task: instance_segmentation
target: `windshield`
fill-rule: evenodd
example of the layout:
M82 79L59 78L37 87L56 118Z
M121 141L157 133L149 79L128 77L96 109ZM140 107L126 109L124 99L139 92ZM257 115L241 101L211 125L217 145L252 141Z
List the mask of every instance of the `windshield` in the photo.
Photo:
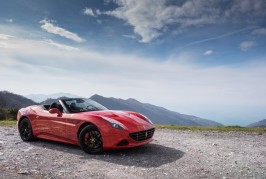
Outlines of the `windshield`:
M71 113L84 112L90 111L107 110L107 108L96 102L90 99L76 98L72 98L70 99L62 99L62 100L66 105L69 109Z

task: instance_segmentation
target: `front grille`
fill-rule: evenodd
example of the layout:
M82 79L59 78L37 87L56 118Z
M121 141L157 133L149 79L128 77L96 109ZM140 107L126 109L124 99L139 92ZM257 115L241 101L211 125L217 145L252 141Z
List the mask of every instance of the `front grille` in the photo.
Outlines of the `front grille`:
M129 136L133 139L137 141L141 141L152 138L153 134L154 134L155 128L153 128L148 130L132 133L130 133Z

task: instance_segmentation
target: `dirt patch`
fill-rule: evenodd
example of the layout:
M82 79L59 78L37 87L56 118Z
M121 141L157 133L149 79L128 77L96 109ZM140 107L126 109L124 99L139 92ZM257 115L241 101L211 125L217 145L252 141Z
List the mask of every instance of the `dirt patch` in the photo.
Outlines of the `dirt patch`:
M0 178L103 178L266 178L266 133L261 135L256 133L236 132L179 131L163 129L156 130L153 143L144 146L132 149L106 152L100 155L89 155L85 153L77 146L43 140L39 140L29 143L22 142L15 127L0 127Z

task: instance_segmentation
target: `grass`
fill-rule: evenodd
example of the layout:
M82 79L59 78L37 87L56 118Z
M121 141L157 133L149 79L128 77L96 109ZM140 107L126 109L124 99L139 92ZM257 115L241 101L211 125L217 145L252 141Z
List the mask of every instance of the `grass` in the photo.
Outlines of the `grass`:
M155 124L156 128L163 129L181 130L201 131L225 131L223 132L232 131L238 131L249 132L266 133L266 128L253 128L249 127L231 126L213 126L209 127L201 126L186 126L168 125L161 125ZM12 126L16 125L16 120L0 120L0 126Z
M16 122L18 121L14 120L0 120L0 126L12 126L16 125Z
M231 126L212 126L208 127L202 126L186 126L168 125L156 125L155 124L156 128L163 129L182 130L200 131L222 131L226 132L233 131L253 132L262 133L266 133L266 128L255 128L249 127Z

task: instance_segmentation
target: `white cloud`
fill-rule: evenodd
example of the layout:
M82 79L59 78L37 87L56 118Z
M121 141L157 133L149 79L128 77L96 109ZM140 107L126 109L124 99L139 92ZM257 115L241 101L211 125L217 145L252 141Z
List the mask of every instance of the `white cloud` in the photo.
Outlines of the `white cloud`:
M12 48L8 43L7 41L13 38L15 38L15 37L10 35L4 34L0 34L0 48Z
M246 51L253 47L254 45L255 47L255 42L251 41L245 41L241 42L239 46L242 51Z
M104 5L108 5L112 0L104 0Z
M85 8L83 11L84 14L87 15L95 17L95 15L92 9L90 8Z
M206 1L196 0L190 0L183 3L178 3L181 5L169 5L168 0L151 0L135 1L117 0L113 2L118 3L119 7L112 11L102 12L104 14L116 17L125 21L134 28L135 33L141 36L141 42L146 43L150 42L155 39L163 33L162 30L168 25L175 24L179 24L179 28L183 28L189 26L204 24L211 24L219 22L219 11L212 7L210 3Z
M74 41L79 42L83 42L84 40L75 33L69 31L63 28L55 26L52 22L45 19L39 22L42 24L41 27L44 30L50 33L58 35Z
M4 34L0 34L0 39L3 40L7 40L11 38L13 38L15 37L10 35Z
M0 48L10 48L8 44L8 43L0 41Z
M260 28L253 30L251 34L256 35L266 35L266 28Z
M208 55L206 56L211 55L215 52L212 50L208 50L204 52L204 55Z
M123 37L132 39L136 39L136 36L134 35L123 35Z
M259 19L256 17L264 17L265 19L265 10L266 5L264 0L233 0L233 1L230 6L226 9L225 13L225 17L230 20L238 20L242 18L242 22L243 21L246 20L251 23ZM245 19L243 19L244 16Z
M6 19L7 22L12 23L13 23L13 19Z
M101 15L102 14L100 10L98 9L97 8L95 12L97 15Z
M90 16L97 17L98 15L102 15L102 13L99 9L95 9L94 11L90 8L86 8L83 10L83 14Z
M60 49L65 50L72 51L75 50L73 51L78 50L80 50L78 48L62 44L52 41L54 40L49 39L45 41L47 43Z
M99 19L97 19L97 23L100 24L102 24L102 21Z
M240 29L234 31L219 35L212 37L199 40L191 42L185 45L184 47L186 47L199 44L204 43L206 42L215 40L224 38L235 35L235 34L245 31L247 31L255 28L252 25L251 27L247 27Z
M58 46L56 42L49 43L43 43L43 40L36 40L12 38L7 41L12 46L16 46L16 48L10 50L5 48L1 49L0 58L0 80L3 85L1 90L9 90L20 94L39 93L52 93L60 91L68 92L87 97L96 93L106 96L124 98L133 97L141 101L163 106L172 110L184 113L197 115L222 122L221 115L231 119L232 112L238 119L249 117L255 119L266 115L265 110L261 110L258 114L258 108L264 109L266 105L266 85L265 81L266 71L266 66L265 59L259 60L264 62L255 61L237 67L223 66L201 66L193 63L193 60L185 60L183 59L195 58L189 53L179 56L173 56L167 60L153 60L146 57L129 54L124 54L100 51L94 51L89 49L69 50L62 53L62 50L53 47L53 45ZM10 81L16 81L16 83L10 83ZM20 86L19 90L16 86Z
M103 14L115 17L124 21L135 29L133 31L141 37L140 42L148 43L165 33L164 29L170 25L176 25L177 29L172 33L182 33L184 28L201 25L218 24L227 22L232 23L238 23L241 18L241 22L245 21L249 24L254 24L254 19L265 19L266 15L265 11L266 5L263 0L235 0L228 2L224 1L202 0L189 0L177 2L174 4L167 0L130 0L132 1L124 0L113 0L118 6L116 9L104 12L99 11L98 15Z

